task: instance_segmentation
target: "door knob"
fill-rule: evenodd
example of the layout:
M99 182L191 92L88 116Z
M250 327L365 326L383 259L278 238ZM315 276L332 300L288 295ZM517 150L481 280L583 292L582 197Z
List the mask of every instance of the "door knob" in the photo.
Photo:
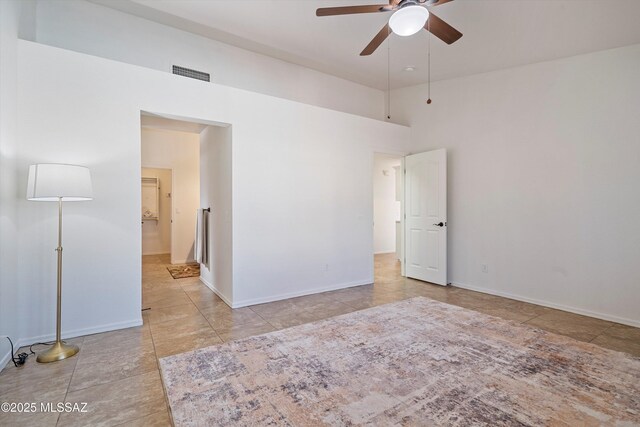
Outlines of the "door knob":
M443 227L445 224L442 222L440 222L432 225L436 226Z

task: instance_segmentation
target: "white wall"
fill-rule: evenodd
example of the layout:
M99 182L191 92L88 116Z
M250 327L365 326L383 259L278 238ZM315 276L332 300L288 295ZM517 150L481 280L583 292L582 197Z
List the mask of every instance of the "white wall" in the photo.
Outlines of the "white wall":
M374 226L374 253L378 254L383 253L396 252L396 220L400 220L400 202L396 201L396 171L393 166L399 166L401 161L398 157L378 153L374 154L373 175ZM387 175L383 174L386 170Z
M172 169L150 168L142 168L142 177L158 178L160 189L158 195L158 220L142 219L142 255L171 254L171 232L172 202L171 198L172 188ZM142 209L145 209L143 204Z
M196 222L196 213L199 206L200 188L199 165L199 134L166 130L143 128L141 136L142 145L141 146L142 166L164 168L173 170L173 185L172 190L173 212L173 221L171 245L171 263L185 263L194 261L194 246Z
M16 167L17 148L18 142L16 130L17 91L17 46L18 24L20 17L20 7L17 1L0 1L0 336L8 335L15 341L19 338L18 309L19 293L17 263L17 225L18 217L16 197L18 193ZM0 369L3 368L10 355L10 347L7 338L0 338Z
M432 105L425 104L426 88L422 85L392 92L394 118L412 126L412 152L447 147L449 155L449 277L452 284L519 298L640 327L640 221L640 121L637 116L640 111L640 45L627 47L432 84ZM488 264L489 274L481 272L481 264Z
M179 65L211 73L212 82L378 119L384 119L384 92L304 67L232 46L82 0L38 1L37 12L37 41L42 43L168 72L172 71L172 65Z
M372 197L372 151L405 151L410 131L401 126L215 84L209 84L145 68L24 41L18 41L18 76L19 188L24 188L28 164L40 161L66 161L91 167L95 195L92 202L68 204L65 237L65 289L63 327L65 336L140 324L140 197L141 159L140 110L232 124L233 234L233 303L237 305L371 282L373 278ZM55 284L55 217L54 206L20 200L19 259L25 305L21 306L24 339L53 334Z
M201 185L200 208L211 208L210 216L209 253L209 269L201 264L201 280L210 287L229 304L233 305L233 228L232 205L232 127L209 126L200 133L200 167Z

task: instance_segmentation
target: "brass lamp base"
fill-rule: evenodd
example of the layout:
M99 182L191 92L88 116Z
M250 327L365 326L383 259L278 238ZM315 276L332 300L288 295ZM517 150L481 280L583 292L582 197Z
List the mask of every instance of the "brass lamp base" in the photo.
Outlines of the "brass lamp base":
M47 363L62 360L73 356L79 352L79 347L74 345L70 345L66 344L61 341L57 341L56 343L52 345L49 349L39 354L38 355L36 360L40 363Z

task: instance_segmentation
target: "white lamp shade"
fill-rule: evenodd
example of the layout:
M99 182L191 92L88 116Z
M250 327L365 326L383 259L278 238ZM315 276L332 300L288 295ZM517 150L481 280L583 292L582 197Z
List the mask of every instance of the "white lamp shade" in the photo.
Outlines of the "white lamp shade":
M389 26L394 33L401 36L409 36L414 34L421 30L426 23L429 16L429 12L425 7L417 5L413 5L409 6L406 6L396 11L391 17L389 21Z
M82 166L63 164L36 164L30 166L29 170L27 194L27 199L34 201L58 201L61 197L63 201L81 201L92 200L92 188L90 172L88 168Z

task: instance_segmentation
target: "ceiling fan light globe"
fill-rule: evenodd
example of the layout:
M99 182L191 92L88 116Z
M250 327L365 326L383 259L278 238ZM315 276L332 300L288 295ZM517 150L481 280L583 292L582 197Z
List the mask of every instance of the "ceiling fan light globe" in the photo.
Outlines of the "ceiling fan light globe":
M410 5L402 8L396 11L391 17L389 21L389 26L394 33L400 36L409 36L414 34L421 30L426 23L429 16L429 11L424 7L417 5Z

